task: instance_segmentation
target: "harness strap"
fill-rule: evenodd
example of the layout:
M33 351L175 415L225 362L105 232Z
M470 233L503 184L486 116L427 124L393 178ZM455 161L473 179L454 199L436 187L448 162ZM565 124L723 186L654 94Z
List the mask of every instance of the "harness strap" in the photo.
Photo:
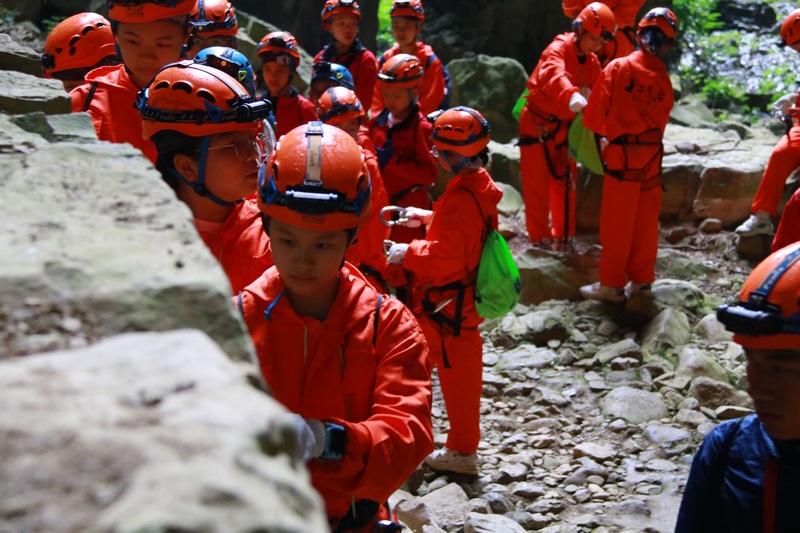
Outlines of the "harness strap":
M82 111L85 112L89 111L91 101L92 101L98 86L98 82L93 82L87 94Z

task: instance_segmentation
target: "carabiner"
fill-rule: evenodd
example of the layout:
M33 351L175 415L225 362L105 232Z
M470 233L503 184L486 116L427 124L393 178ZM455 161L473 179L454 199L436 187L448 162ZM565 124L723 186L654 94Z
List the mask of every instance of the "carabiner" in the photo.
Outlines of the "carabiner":
M383 242L383 249L384 255L388 257L391 246L395 244L395 242L391 240L387 239L386 238Z
M402 207L389 205L382 208L380 212L380 218L382 223L387 226L393 226L397 224L402 224L408 220L405 215L406 209ZM387 220L383 214L387 212L392 213L392 220ZM397 212L397 218L394 218L393 213Z

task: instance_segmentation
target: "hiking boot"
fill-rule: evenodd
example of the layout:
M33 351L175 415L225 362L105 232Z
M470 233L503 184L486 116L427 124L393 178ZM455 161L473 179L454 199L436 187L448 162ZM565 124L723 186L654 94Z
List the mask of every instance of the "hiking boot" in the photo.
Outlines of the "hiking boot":
M739 226L735 230L736 233L742 236L752 236L762 234L771 234L774 230L773 225L767 212L762 211L757 214L753 214Z
M434 470L439 471L447 471L461 474L478 475L477 455L475 453L469 454L461 454L445 447L433 452L424 459L424 463Z
M627 299L630 299L634 294L641 293L651 293L651 284L643 284L628 282L624 289L624 294Z
M626 299L623 288L617 288L603 285L598 282L580 287L580 293L584 298L618 303L622 302Z

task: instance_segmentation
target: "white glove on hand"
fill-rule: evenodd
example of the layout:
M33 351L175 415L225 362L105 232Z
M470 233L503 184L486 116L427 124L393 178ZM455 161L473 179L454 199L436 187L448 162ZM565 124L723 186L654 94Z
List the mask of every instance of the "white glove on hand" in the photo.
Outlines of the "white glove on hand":
M588 100L590 98L591 92L591 88L586 86L580 86L579 88L579 92L582 96Z
M583 95L576 91L571 97L569 103L569 110L574 113L577 113L583 110L587 104L587 99Z
M783 96L776 101L772 106L772 111L774 116L780 118L788 114L790 109L797 101L798 97L798 93L791 93Z
M325 426L321 421L314 419L305 419L299 415L293 413L292 417L297 443L295 459L299 461L307 462L314 458L318 457L323 453L325 445Z
M609 144L609 140L605 137L600 137L599 143L601 152L605 150L605 149Z
M387 259L387 263L392 264L402 264L408 249L409 245L408 243L393 243L389 249Z
M414 207L413 206L405 208L405 217L407 220L400 224L407 227L418 227L422 225L426 225L434 213L432 211Z

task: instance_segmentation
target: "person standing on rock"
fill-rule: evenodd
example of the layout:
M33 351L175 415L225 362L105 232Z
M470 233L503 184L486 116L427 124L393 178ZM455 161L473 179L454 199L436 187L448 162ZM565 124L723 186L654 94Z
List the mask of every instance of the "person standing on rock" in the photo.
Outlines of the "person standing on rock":
M497 205L503 194L483 167L488 162L489 124L479 112L467 107L456 107L443 112L434 120L432 137L436 156L441 167L452 175L444 192L434 205L432 211L408 207L406 215L410 224L427 224L426 237L407 243L395 242L388 250L387 271L399 264L411 279L411 309L417 316L429 345L431 361L437 368L450 426L445 447L434 452L425 459L425 464L435 470L469 474L478 474L477 451L480 439L480 399L482 392L482 342L478 326L484 321L477 313L474 300L475 281L486 232L487 221L493 228L497 227Z
M778 205L780 201L788 178L800 165L800 124L796 120L798 110L795 106L799 93L792 93L779 98L773 105L773 113L779 118L793 124L772 151L751 205L751 216L735 229L736 233L742 236L750 236L773 233L772 219L777 216ZM800 51L800 9L796 9L789 14L782 23L780 34L783 44L796 51Z
M158 155L155 145L143 137L141 120L134 104L138 93L163 66L180 60L190 36L189 15L196 4L195 0L153 1L107 0L108 15L122 64L97 68L87 75L86 82L70 92L73 112L89 112L99 140L117 143L128 143L137 148L155 165Z
M306 460L313 486L323 497L332 532L373 532L377 521L389 518L386 499L401 486L433 448L431 417L431 379L427 344L416 318L399 300L379 294L353 265L345 261L345 253L370 215L370 179L359 145L344 130L315 121L298 127L282 137L260 172L257 203L264 215L264 228L270 237L275 264L235 299L253 340L264 379L274 398L294 414L299 446L298 460Z
M236 80L246 78L246 70L234 77L208 64L202 64L203 50L195 59L172 64L162 68L140 94L137 101L144 136L154 144L158 151L157 167L165 180L192 212L196 228L212 255L219 261L229 280L233 294L237 294L272 265L269 240L262 230L260 211L252 200L241 200L255 192L260 163L274 144L274 137L266 120L270 110L269 103L256 99L245 86Z
M617 24L617 30L613 39L604 44L597 52L601 65L605 66L613 59L627 56L635 50L636 44L636 17L645 0L601 0L613 11ZM573 20L587 4L591 3L586 0L562 0L562 7L565 15Z
M744 348L747 363L748 393L753 401L755 414L720 424L706 437L694 458L678 515L675 533L733 532L737 533L760 532L768 533L797 531L800 524L800 382L800 243L795 243L770 255L757 266L744 282L736 304L719 307L716 318L734 335L733 340Z
M662 179L663 135L675 100L665 61L666 52L675 44L679 22L671 9L660 7L649 11L638 23L637 39L640 49L625 57L614 60L605 68L592 91L592 96L584 111L583 120L586 127L601 136L602 155L605 171L601 204L600 241L602 248L599 267L599 282L581 287L582 297L619 303L640 291L648 291L655 278L655 266L658 249L658 223L662 194Z
M610 7L598 2L593 2L580 11L573 23L573 32L558 35L544 51L536 67L527 82L527 102L520 114L519 125L520 166L522 174L522 192L526 210L526 227L530 241L535 245L550 245L551 239L568 240L575 232L575 203L576 197L574 183L578 169L568 153L568 132L571 121L586 106L592 87L600 75L601 67L595 52L615 35L616 21Z

